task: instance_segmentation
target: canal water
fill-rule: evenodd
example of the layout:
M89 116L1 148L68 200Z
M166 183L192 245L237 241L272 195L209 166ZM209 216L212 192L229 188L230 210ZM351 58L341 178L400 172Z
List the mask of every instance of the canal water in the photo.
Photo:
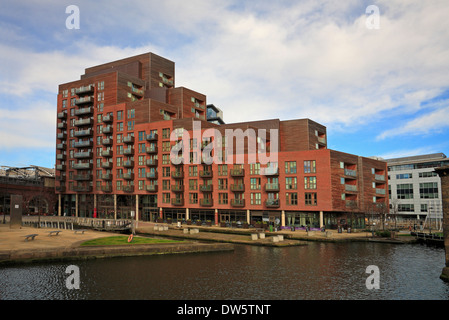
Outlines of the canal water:
M449 285L441 280L439 276L444 265L444 249L419 245L401 245L370 243L311 243L306 246L282 248L277 248L237 245L234 252L128 257L14 266L0 268L0 299L7 300L93 300L130 299L200 300L333 300L449 300ZM79 268L79 289L67 289L67 279L74 274L65 270L72 264ZM372 284L372 273L367 273L367 266L377 266L379 288L367 289L367 281Z

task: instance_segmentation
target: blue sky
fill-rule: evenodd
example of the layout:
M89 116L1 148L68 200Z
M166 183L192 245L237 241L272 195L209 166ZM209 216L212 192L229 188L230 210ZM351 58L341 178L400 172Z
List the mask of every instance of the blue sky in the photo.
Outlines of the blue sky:
M329 148L362 156L378 156L386 158L441 152L449 155L449 6L448 0L320 1L213 0L117 1L78 1L74 2L43 0L36 2L20 0L2 0L0 14L0 165L15 166L39 165L53 168L55 161L56 97L59 84L77 80L87 67L150 51L174 61L176 65L176 84L206 94L208 103L213 103L224 111L224 119L227 123L276 118L283 120L308 118L327 126ZM66 29L66 7L70 5L77 5L80 11L80 29ZM365 11L370 4L379 7L379 29L368 29L366 23L372 16Z

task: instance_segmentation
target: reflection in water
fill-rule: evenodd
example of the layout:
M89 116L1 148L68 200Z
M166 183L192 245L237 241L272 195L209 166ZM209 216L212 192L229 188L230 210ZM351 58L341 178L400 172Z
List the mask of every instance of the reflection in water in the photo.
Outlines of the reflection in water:
M5 268L0 269L0 299L164 299L169 300L198 299L202 300L241 299L301 300L306 299L334 300L345 299L434 299L445 300L449 298L449 285L438 279L444 263L444 250L417 245L396 245L365 243L311 243L305 247L273 248L240 245L232 252L100 259L72 262L80 268L80 290L68 290L64 284L68 276L64 271L70 263L45 263ZM368 276L365 269L370 265L377 265L380 271L380 290L367 290L365 283Z

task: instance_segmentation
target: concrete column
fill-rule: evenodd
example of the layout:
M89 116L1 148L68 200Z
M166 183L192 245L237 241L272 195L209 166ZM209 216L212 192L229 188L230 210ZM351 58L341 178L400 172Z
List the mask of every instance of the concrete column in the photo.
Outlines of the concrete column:
M184 219L188 220L190 218L189 215L189 208L186 208L186 218Z
M247 215L246 213L247 219L247 223L250 224L250 211L251 210L247 209Z
M324 225L324 222L323 211L320 211L320 227L321 229Z
M78 217L78 194L75 194L75 216Z
M215 209L214 216L215 220L214 224L217 225L218 225L219 221L218 223L218 209Z
M281 212L281 227L285 227L285 212L283 209Z
M117 218L117 196L118 195L114 194L114 220L118 219Z
M435 170L438 174L441 180L441 184L443 217L443 233L445 252L445 265L440 276L441 279L449 283L449 166L445 166L443 167L435 168Z
M61 194L58 194L58 216L61 216L61 203L62 199Z
M134 220L139 221L139 196L140 195L136 194L136 217L135 215L136 219Z

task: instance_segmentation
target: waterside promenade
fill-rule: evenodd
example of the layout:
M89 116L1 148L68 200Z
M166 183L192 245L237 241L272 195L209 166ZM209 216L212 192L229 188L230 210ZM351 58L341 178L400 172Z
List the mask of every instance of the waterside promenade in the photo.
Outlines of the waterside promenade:
M162 224L146 222L140 222L135 225L136 236L163 237L183 240L182 242L162 244L84 247L80 244L88 240L116 235L116 233L88 229L84 232L76 232L70 229L61 231L58 235L51 235L50 231L57 231L57 228L39 228L23 226L19 229L10 229L9 224L0 224L0 265L17 262L26 262L44 260L65 260L95 258L100 258L114 256L129 256L155 254L167 254L197 252L208 252L233 250L233 244L240 244L279 247L306 245L311 241L334 242L363 241L382 242L402 244L416 242L415 238L408 236L397 236L393 238L373 238L371 232L345 232L339 233L335 230L325 231L327 232L298 230L293 231L287 230L269 232L256 229L231 228L198 226L178 226L174 224ZM26 241L26 235L37 234L34 240Z

